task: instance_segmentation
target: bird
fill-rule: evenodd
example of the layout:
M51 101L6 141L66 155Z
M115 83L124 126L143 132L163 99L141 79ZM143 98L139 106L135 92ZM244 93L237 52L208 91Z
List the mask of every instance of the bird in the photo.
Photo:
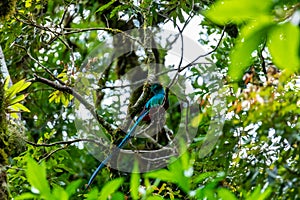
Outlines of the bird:
M140 122L146 117L146 118L151 118L151 116L149 117L151 108L155 108L158 107L164 104L164 102L167 102L166 104L168 104L168 102L166 94L161 84L157 83L153 83L150 88L153 95L146 103L143 110L133 125L129 130L126 135L109 156L104 160L103 160L94 172L90 178L87 184L85 189L89 188L98 173L107 163L113 156L116 153L121 149L122 149L129 139L133 137L133 135L134 131Z

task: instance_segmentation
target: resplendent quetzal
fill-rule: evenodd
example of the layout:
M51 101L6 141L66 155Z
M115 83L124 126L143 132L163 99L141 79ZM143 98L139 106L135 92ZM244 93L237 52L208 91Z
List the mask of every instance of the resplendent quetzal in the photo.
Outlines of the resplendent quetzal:
M127 143L129 139L133 137L134 130L135 130L138 125L149 113L151 108L154 108L160 106L165 102L165 105L168 104L168 100L164 98L167 98L165 92L161 84L156 83L152 85L151 86L151 91L154 95L149 99L145 105L143 110L132 127L130 129L124 138L119 144L115 150L104 160L102 161L98 167L94 172L89 180L88 185L87 183L86 189L90 186L93 181L98 173L107 163L112 157L112 156L120 150Z

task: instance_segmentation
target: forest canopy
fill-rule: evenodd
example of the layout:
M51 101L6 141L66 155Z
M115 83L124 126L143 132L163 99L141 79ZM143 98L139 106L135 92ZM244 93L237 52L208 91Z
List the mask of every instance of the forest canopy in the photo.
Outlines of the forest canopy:
M0 5L0 147L1 180L0 199L147 199L300 199L300 193L300 74L300 3L296 0L277 1L269 0L218 0L124 1L120 0L94 1L78 1L2 0ZM93 173L103 160L99 173Z

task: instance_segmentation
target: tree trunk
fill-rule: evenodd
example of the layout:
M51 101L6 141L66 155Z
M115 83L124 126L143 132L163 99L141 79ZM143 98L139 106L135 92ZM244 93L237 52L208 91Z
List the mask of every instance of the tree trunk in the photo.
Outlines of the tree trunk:
M7 186L6 179L7 181L6 174L6 167L8 163L8 156L6 152L5 152L7 131L7 120L5 112L4 95L4 90L3 86L5 77L8 76L8 73L4 57L2 50L0 45L0 147L1 145L0 154L0 182L1 186L0 189L0 200L4 200L8 199Z
M0 200L8 199L7 196L7 190L6 175L6 171L5 169L8 163L7 164L7 159L8 157L5 151L5 148L6 144L4 143L7 131L7 123L5 114L4 101L4 96L3 83L4 82L0 81L0 147L1 145L0 154L0 185L1 183L0 192ZM2 72L0 72L0 76L2 76Z

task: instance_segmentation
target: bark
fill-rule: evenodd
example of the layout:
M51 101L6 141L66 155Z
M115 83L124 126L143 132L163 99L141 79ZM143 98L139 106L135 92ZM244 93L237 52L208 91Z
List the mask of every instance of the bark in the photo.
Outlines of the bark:
M5 61L1 46L0 47L0 147L1 145L0 154L0 185L1 183L0 192L0 200L4 200L8 199L6 176L6 172L5 167L7 166L8 162L8 156L5 150L7 138L6 139L7 133L7 121L5 112L4 97L4 92L3 85L5 77L9 76Z

